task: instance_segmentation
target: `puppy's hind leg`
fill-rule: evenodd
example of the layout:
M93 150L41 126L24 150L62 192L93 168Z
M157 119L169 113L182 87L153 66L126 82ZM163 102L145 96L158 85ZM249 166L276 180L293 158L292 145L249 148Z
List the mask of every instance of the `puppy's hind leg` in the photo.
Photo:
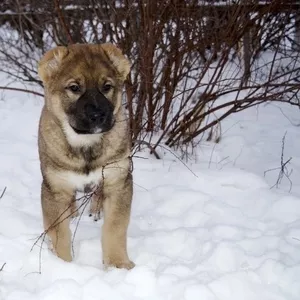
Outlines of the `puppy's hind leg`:
M94 216L94 221L98 221L101 217L101 214L103 210L103 192L100 186L93 194L92 197L90 206L89 215L90 217Z

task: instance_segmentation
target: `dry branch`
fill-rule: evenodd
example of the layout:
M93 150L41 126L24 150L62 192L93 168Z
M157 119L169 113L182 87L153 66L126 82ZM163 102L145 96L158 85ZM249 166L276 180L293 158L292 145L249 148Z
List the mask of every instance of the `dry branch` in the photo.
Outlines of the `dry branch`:
M2 192L0 196L0 198L1 200L4 195L6 191L6 187L5 187Z
M0 86L1 91L2 90L6 90L15 91L22 92L26 93L31 94L45 98L44 97L44 95L38 92L26 89L19 88L13 87Z
M282 139L281 155L280 162L280 167L274 168L267 170L264 172L264 176L269 172L277 170L279 170L279 173L277 179L275 183L271 188L275 187L275 185L277 189L281 183L283 178L286 177L284 178L288 179L290 185L289 192L291 191L292 187L292 182L290 178L291 175L293 170L288 170L288 167L287 167L290 163L292 159L292 157L291 156L288 160L284 161L284 157L285 141L286 136L287 132L286 131Z
M299 53L292 50L291 39L295 17L299 4L292 1L284 2L279 0L263 2L238 0L233 4L227 1L191 1L169 0L165 1L139 0L128 0L120 3L110 0L103 2L92 0L47 1L42 3L28 0L19 1L9 0L2 11L10 10L10 14L0 15L0 23L10 34L5 38L0 38L0 61L3 71L18 81L42 84L37 77L36 66L37 61L44 52L55 45L64 45L76 42L92 43L107 42L116 43L128 57L132 63L132 69L125 86L126 106L133 142L143 140L143 136L150 136L150 144L153 135L159 136L150 150L154 154L156 147L164 143L171 147L193 146L203 135L230 115L267 101L278 101L299 106L298 96L300 67ZM270 60L266 61L264 56L267 51ZM27 92L42 96L32 91Z
M3 271L6 264L6 262L4 263L3 264L0 269L0 273L1 272Z

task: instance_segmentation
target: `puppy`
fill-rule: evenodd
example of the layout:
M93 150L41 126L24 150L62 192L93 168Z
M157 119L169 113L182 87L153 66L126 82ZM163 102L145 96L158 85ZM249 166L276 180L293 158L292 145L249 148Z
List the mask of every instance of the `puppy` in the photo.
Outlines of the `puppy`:
M71 248L71 234L69 226L70 217L76 213L75 196L77 191L94 190L101 185L101 193L100 205L93 204L94 209L103 206L104 220L102 231L102 240L103 262L106 266L130 269L134 266L127 253L127 230L129 222L132 198L132 183L130 149L131 145L127 122L122 110L121 99L122 87L130 69L130 64L118 48L111 44L89 45L77 44L66 47L56 47L45 54L39 63L38 70L39 75L43 82L45 90L45 103L40 117L38 141L42 178L41 197L44 227L51 240L54 250L58 257L66 261L72 261Z

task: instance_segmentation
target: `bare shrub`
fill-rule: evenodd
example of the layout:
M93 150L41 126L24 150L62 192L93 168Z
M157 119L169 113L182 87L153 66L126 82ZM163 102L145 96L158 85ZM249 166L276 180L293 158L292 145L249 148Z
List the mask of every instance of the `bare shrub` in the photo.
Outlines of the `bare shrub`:
M259 1L185 1L175 0L157 1L143 0L107 1L87 0L52 1L6 0L0 7L0 18L1 32L5 33L0 38L0 61L3 71L13 78L23 82L41 85L36 72L36 63L41 54L55 45L66 45L72 43L90 43L109 42L116 43L131 60L132 68L125 87L125 103L128 114L133 141L140 141L146 137L152 151L163 142L172 147L197 143L200 137L209 129L208 140L212 137L213 128L220 125L227 116L258 104L269 101L282 101L299 107L298 94L299 53L292 50L291 34L293 30L295 17L299 4L276 0L263 3ZM219 141L221 136L216 136L214 140Z

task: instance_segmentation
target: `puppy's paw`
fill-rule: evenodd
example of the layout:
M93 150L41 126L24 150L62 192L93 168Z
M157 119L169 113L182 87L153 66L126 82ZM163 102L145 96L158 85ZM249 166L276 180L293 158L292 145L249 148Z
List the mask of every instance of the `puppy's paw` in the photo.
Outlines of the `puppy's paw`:
M123 262L119 263L114 267L119 268L123 268L129 270L135 267L135 264L131 261L127 261L129 262Z
M95 213L90 211L89 213L89 217L93 217L93 220L96 222L101 219L101 212L97 212Z
M110 267L121 268L129 270L135 267L135 265L132 261L128 260L129 261L119 261L105 263L104 261L105 270L106 269Z
M66 249L62 249L61 253L57 253L57 252L50 238L48 237L46 237L45 240L46 243L49 251L53 253L54 255L67 262L71 262L72 260L72 256L70 252Z

